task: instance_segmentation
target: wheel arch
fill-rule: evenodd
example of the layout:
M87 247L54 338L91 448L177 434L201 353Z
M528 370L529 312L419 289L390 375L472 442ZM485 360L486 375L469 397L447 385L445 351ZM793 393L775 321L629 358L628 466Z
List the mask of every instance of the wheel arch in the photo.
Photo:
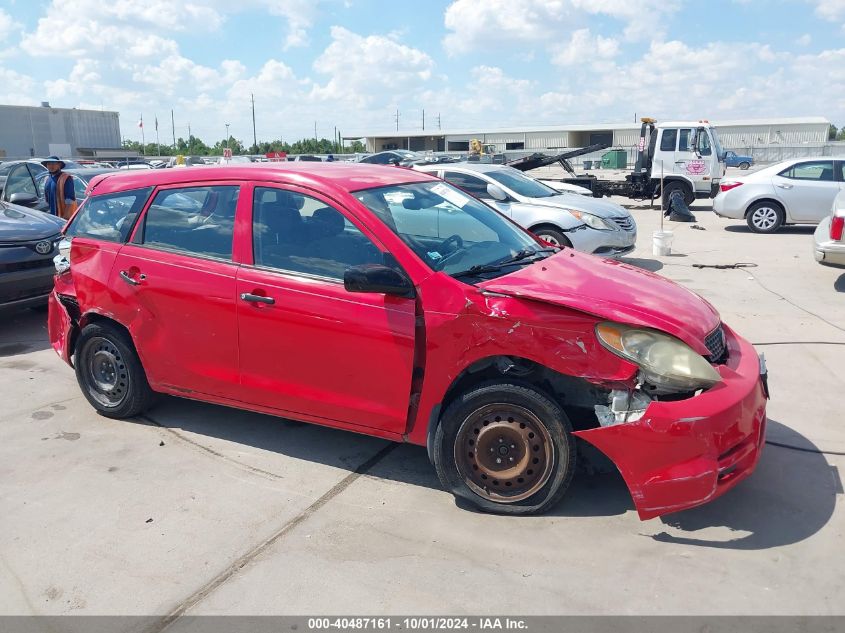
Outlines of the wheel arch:
M752 207L757 204L763 202L772 204L780 209L784 214L784 225L788 219L785 206L779 201L773 197L764 195L752 200L747 204L742 217L746 220Z

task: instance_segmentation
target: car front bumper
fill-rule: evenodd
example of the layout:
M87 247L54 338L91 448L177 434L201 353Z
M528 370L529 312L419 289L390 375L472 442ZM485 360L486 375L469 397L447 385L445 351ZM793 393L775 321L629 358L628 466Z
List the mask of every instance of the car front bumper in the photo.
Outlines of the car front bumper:
M616 465L628 486L640 518L644 520L701 505L722 495L752 473L760 457L765 435L767 389L762 364L752 345L725 327L729 356L728 363L717 367L723 381L704 392L687 400L651 402L641 419L634 423L597 428L574 433L606 454Z
M636 228L628 231L620 230L599 230L589 227L575 231L571 231L566 234L575 249L601 257L620 257L631 252L635 249L637 235Z
M6 309L28 307L44 304L53 286L53 277L54 269L52 265L52 261L48 261L50 267L42 266L20 270L12 270L8 272L0 272L0 308Z

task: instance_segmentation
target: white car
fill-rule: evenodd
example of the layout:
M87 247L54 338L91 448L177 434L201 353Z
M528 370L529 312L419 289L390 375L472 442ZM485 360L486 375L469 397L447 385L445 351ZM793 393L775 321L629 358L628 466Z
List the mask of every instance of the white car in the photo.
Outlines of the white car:
M834 199L845 186L845 160L825 157L792 159L760 170L749 175L720 181L720 190L713 203L713 211L722 218L745 219L751 231L758 233L774 233L785 224L818 224L829 213Z
M635 250L637 232L636 223L628 210L612 202L570 193L562 193L550 188L509 166L474 162L426 165L415 165L414 169L436 175L488 204L547 242L557 246L568 246L580 251L604 257L618 258Z
M832 213L821 221L814 234L814 254L816 261L828 265L845 266L845 190L836 197L832 206Z
M537 179L541 183L557 191L565 193L574 193L580 195L591 197L593 196L592 191L588 188L555 180Z

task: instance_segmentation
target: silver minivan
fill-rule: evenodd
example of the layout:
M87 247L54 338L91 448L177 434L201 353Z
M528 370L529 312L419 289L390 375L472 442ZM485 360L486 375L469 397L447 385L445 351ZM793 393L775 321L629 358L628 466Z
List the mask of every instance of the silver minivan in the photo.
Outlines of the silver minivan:
M418 165L415 169L436 175L490 205L539 237L555 245L571 246L577 250L605 257L618 257L634 251L636 240L636 224L630 212L618 204L573 193L559 192L511 167L492 164L468 162L442 165Z

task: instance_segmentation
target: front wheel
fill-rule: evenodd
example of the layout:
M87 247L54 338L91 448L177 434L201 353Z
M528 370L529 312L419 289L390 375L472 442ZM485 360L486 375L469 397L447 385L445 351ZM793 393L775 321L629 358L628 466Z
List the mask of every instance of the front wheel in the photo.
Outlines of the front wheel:
M571 241L559 229L547 226L542 226L532 230L535 236L536 236L555 247L572 247Z
M433 458L439 479L446 489L486 512L516 515L540 513L555 505L566 492L575 469L575 445L570 422L560 407L546 396L530 386L507 382L495 382L480 386L462 395L447 408L436 431Z
M92 406L102 415L113 418L128 418L139 414L151 405L154 397L140 361L128 336L117 327L107 323L92 323L83 328L76 345L74 364L77 379L83 394Z
M750 163L746 162L743 162L739 164L739 168L743 170L748 170L750 167Z

